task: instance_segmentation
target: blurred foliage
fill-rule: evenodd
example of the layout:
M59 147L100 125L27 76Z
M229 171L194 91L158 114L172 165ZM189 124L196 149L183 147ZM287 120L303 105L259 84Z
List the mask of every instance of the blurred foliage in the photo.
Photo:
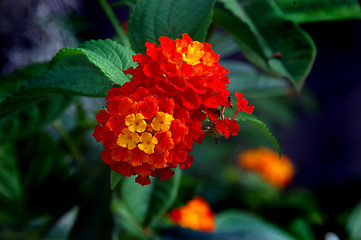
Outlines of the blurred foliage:
M330 210L323 204L332 198L323 199L310 190L297 188L277 189L266 182L258 175L242 170L236 163L237 156L242 150L260 145L273 146L278 152L283 150L270 130L297 122L294 106L295 93L299 94L298 100L306 111L314 111L318 107L313 98L303 87L316 56L316 47L310 36L301 28L300 23L354 19L361 19L361 8L356 0L341 1L337 0L302 1L274 0L208 0L176 1L148 0L127 1L121 0L109 5L107 1L100 1L99 7L103 9L118 33L114 38L124 43L130 42L130 46L120 44L113 40L93 40L85 42L77 48L63 48L49 62L31 65L1 77L0 84L0 193L0 239L211 239L305 239L323 239L327 232L336 232L342 239L361 240L361 203L341 207ZM255 115L240 114L237 118L241 126L240 134L229 141L207 137L201 145L196 145L192 153L196 157L192 167L186 170L177 169L174 177L168 181L152 180L152 184L142 187L134 182L134 178L122 178L119 174L110 171L100 158L101 147L91 136L95 123L95 113L105 105L103 98L111 87L125 83L131 79L122 72L133 65L132 54L145 51L144 41L156 42L159 36L180 37L185 31L195 40L211 42L213 48L221 57L221 65L230 70L230 92L243 92L256 108ZM198 194L208 200L216 214L216 232L205 233L173 226L167 219L166 214L169 210L182 204ZM126 35L113 15L116 7L130 5L129 29Z

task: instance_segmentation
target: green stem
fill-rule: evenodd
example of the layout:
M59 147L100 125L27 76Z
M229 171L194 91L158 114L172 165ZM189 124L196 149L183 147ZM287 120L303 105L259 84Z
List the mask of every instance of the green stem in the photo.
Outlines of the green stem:
M99 3L100 5L103 9L113 26L115 30L120 38L123 45L127 47L131 48L131 46L130 42L123 29L121 25L113 11L107 0L99 0Z
M62 137L72 153L76 162L77 162L79 166L83 166L85 165L84 160L82 156L81 152L74 141L71 137L65 130L60 120L56 120L53 122L53 126L55 127Z
M113 9L118 7L126 5L130 7L134 6L134 3L135 5L137 0L119 0L118 2L111 4L110 5L112 9L113 7Z

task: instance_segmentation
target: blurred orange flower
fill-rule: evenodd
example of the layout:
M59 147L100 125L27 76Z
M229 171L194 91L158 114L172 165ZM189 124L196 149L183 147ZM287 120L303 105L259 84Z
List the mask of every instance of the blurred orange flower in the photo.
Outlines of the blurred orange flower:
M282 154L280 159L278 155L275 151L265 147L259 147L244 151L239 155L238 162L244 169L250 170L256 172L262 176L263 178L274 186L282 188L288 185L291 181L294 175L294 167L290 159Z
M200 231L210 232L214 231L215 227L215 221L214 214L211 210L209 204L205 200L198 196L187 202L187 204L181 207L172 210L169 214L169 216L172 222L182 227Z

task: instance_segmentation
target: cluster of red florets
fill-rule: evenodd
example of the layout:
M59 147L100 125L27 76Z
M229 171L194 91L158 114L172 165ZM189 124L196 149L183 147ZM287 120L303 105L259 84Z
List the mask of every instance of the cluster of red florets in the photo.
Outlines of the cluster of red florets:
M188 154L192 149L194 141L201 143L205 135L202 126L203 121L208 117L218 131L227 138L231 135L236 135L239 129L237 121L222 117L218 107L232 107L229 98L230 94L226 87L230 79L225 75L229 72L218 63L219 55L213 52L210 44L193 41L187 34L183 34L183 38L174 40L167 37L160 37L158 46L154 43L146 43L147 50L145 55L139 54L133 56L133 60L138 63L138 67L129 69L124 72L132 75L132 79L119 88L114 88L109 91L107 97L107 111L101 110L97 115L98 124L93 134L97 141L101 141L107 150L102 151L102 158L105 163L110 164L112 169L124 176L138 175L135 181L143 185L150 183L149 176L156 176L160 173L160 180L170 179L174 173L170 168L174 168L179 165L182 169L190 167L193 157ZM247 101L238 96L237 106L241 103L243 109L237 107L237 111L253 112L253 106L247 106Z

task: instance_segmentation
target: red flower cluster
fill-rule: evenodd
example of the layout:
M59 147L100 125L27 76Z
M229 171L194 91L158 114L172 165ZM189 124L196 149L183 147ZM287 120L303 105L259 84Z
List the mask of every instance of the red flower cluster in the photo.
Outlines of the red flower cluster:
M120 88L114 88L109 91L107 97L107 111L101 110L97 115L98 124L95 128L94 136L97 141L101 141L106 149L102 151L102 158L104 162L111 165L111 169L118 172L124 176L138 175L135 181L143 185L150 183L149 176L156 176L160 174L160 180L169 180L174 173L170 168L174 168L179 165L182 169L190 167L194 158L188 154L192 149L194 141L201 143L205 135L201 124L207 117L216 125L216 129L226 137L237 134L239 127L236 121L221 117L217 107L231 107L227 85L230 81L226 75L228 71L218 63L219 55L212 51L210 44L193 41L187 34L183 34L183 38L174 40L167 37L160 37L158 46L154 43L146 43L147 50L145 55L139 54L133 56L133 60L138 63L138 67L129 69L124 72L132 75L131 81L126 83ZM247 103L242 106L247 108ZM217 121L219 117L223 118Z
M183 38L174 40L167 37L159 37L160 43L158 47L153 43L146 42L147 51L146 55L138 54L133 57L134 61L138 62L139 65L135 68L128 69L125 73L133 75L131 83L134 87L141 86L161 92L174 99L174 101L191 113L195 110L213 112L219 106L231 107L228 98L230 94L226 87L230 80L226 75L229 71L218 64L219 55L213 52L209 43L201 43L197 41L192 41L188 34L183 34Z

